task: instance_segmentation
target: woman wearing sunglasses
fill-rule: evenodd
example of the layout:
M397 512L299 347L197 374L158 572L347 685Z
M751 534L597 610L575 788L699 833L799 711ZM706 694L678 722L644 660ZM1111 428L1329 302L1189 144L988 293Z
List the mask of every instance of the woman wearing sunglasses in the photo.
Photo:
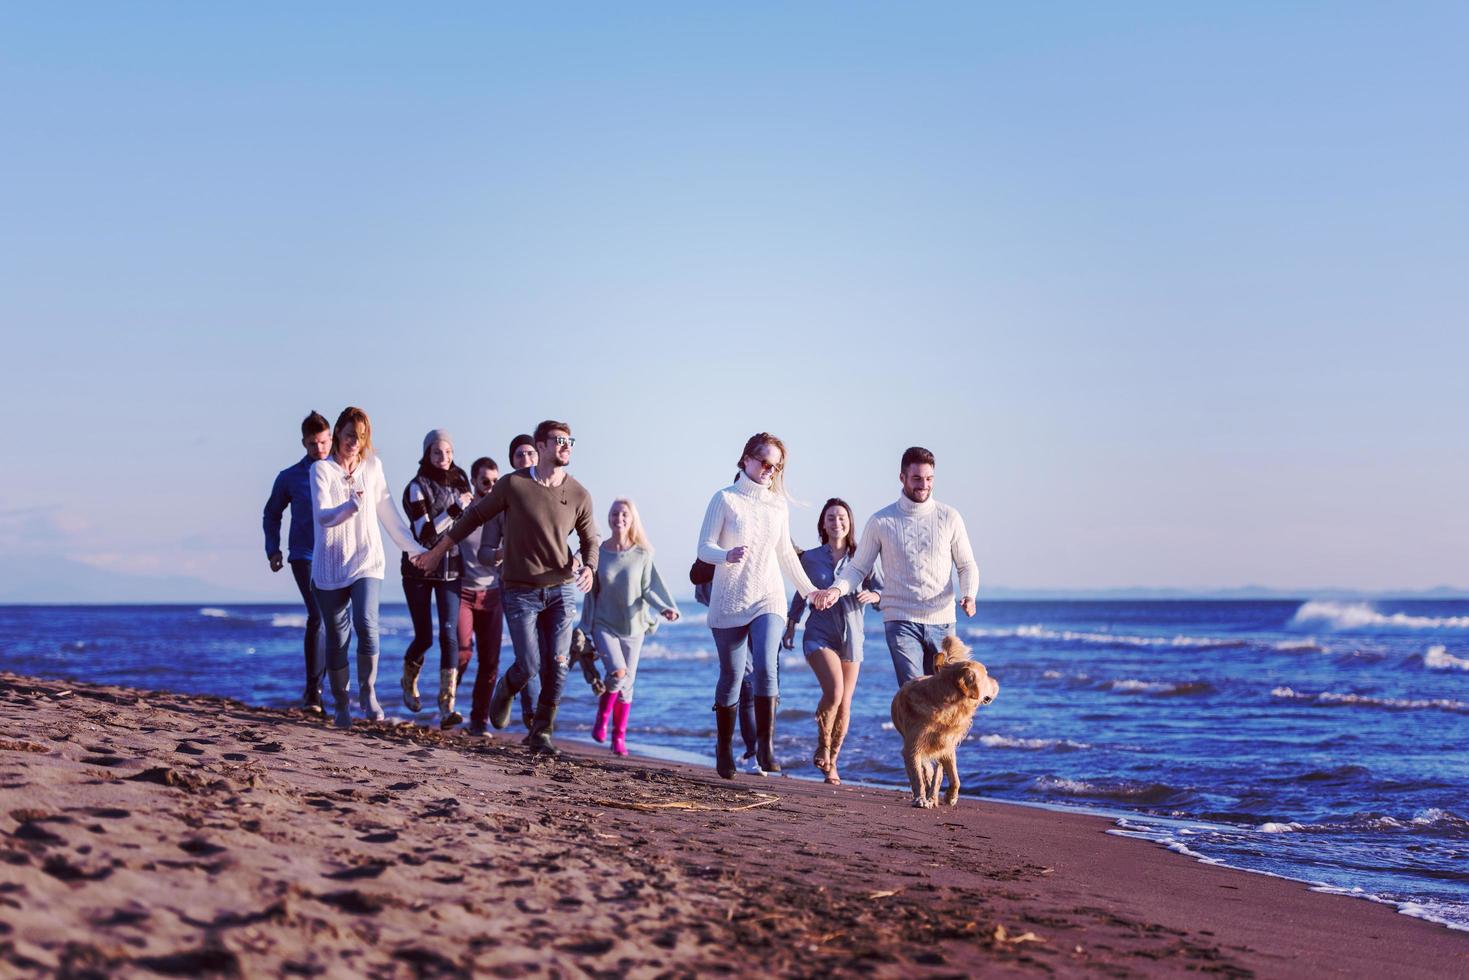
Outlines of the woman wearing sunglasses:
M778 695L777 663L786 609L781 572L795 584L796 591L816 608L825 610L837 597L829 590L817 590L803 569L790 539L788 506L783 477L787 456L784 444L773 434L762 432L751 437L742 450L734 483L716 493L709 503L699 540L698 558L715 566L708 618L721 665L715 695L717 771L722 778L733 779L736 769L731 746L738 707L739 684L745 670L747 637L753 662L758 765L768 774L781 771L774 757L774 724Z

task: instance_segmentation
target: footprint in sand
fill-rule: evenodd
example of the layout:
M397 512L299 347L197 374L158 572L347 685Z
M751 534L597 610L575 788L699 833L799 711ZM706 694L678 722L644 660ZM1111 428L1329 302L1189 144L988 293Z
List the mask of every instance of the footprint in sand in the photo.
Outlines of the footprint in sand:
M197 856L210 856L225 852L227 848L200 838L190 838L180 843L178 847L187 853Z
M174 751L177 753L199 756L205 754L205 750L195 745L188 741L183 741L178 743Z
M359 841L370 843L389 843L397 841L399 837L398 832L389 830L385 831L371 833L358 838Z
M378 878L389 865L382 863L366 863L335 872L327 873L322 876L328 879L342 881Z

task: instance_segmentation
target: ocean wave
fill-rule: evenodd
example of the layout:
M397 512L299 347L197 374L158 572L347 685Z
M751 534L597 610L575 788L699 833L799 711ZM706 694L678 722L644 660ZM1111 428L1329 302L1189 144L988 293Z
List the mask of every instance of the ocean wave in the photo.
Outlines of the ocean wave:
M1135 804L1160 804L1181 798L1186 792L1162 783L1140 783L1127 781L1113 782L1097 782L1052 776L1039 776L1032 782L1032 788L1046 795L1057 795L1126 801Z
M1363 695L1325 691L1315 694L1298 692L1287 686L1281 686L1271 689L1272 697L1287 700L1296 700L1326 706L1350 706L1376 708L1388 710L1441 710L1462 713L1469 712L1469 703L1451 699L1380 698Z
M1348 603L1313 600L1304 603L1296 610L1290 625L1299 626L1310 623L1325 625L1328 629L1347 630L1370 628L1381 628L1415 630L1469 629L1469 616L1441 617L1416 616L1403 613L1386 614L1379 612L1366 602Z
M307 616L303 614L273 614L270 623L271 627L284 628L304 629L307 624Z
M715 659L715 653L707 648L681 649L673 649L657 642L645 642L641 650L640 656L645 659L669 661L707 661Z
M980 640L988 638L1018 638L1077 643L1124 646L1217 649L1247 647L1247 642L1241 640L1183 635L1167 637L1049 629L1039 623L1011 628L994 629L978 627L965 629L965 639Z
M1101 685L1105 689L1121 693L1146 694L1166 697L1173 696L1190 696L1214 693L1215 687L1206 681L1184 681L1178 682L1150 681L1135 679L1108 680Z
M1444 645L1436 645L1429 648L1425 653L1423 659L1424 665L1431 669L1455 669L1469 671L1469 659L1456 657L1448 653Z
M1420 809L1411 817L1399 817L1378 813L1358 813L1342 819L1319 823L1283 822L1267 822L1254 828L1256 832L1269 833L1304 832L1327 835L1336 834L1387 833L1427 834L1457 838L1469 838L1469 819L1438 807Z
M1327 652L1327 648L1317 642L1316 637L1309 637L1302 640L1296 640L1280 641L1272 644L1272 649L1281 652L1323 653Z
M199 614L211 618L230 618L231 614L226 610L213 607L205 607L198 610Z
M1067 739L1014 738L992 733L968 737L987 747L1033 750L1077 751L1091 749L1089 744Z

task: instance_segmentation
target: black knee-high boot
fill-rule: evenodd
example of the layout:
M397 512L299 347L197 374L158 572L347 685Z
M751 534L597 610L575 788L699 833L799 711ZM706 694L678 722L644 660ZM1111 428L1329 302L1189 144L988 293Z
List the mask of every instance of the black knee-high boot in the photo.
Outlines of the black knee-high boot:
M719 776L725 779L733 779L736 772L736 767L732 751L732 742L738 705L722 706L715 705L714 709L717 726L716 765Z
M780 698L774 697L755 696L754 701L757 731L757 763L765 773L780 773L781 769L775 758L773 745L775 713Z

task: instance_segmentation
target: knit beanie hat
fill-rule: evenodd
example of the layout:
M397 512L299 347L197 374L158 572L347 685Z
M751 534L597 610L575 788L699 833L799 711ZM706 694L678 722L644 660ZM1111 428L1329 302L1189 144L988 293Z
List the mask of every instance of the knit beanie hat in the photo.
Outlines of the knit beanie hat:
M509 448L509 454L512 460L518 447L524 445L531 445L534 449L534 440L529 434L522 434L516 436L511 442Z
M430 448L436 443L441 441L449 443L452 450L453 440L451 435L447 430L436 428L428 432L424 438L423 443L423 457L427 458Z

